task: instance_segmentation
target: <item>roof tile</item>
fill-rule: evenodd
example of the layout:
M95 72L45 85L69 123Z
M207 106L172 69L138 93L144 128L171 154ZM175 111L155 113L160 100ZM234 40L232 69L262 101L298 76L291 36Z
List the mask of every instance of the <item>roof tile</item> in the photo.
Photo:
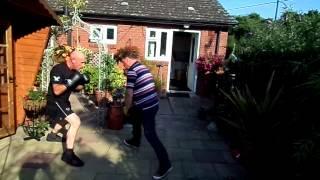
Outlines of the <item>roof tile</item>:
M126 17L137 18L135 17L161 20L173 20L191 22L205 23L214 24L226 24L231 25L236 23L234 17L230 16L222 6L217 0L88 0L88 5L83 12L84 16L88 15L93 16L105 16L103 17L111 16ZM52 8L58 10L62 10L62 7L58 4L56 0L48 0L48 1ZM188 10L188 7L193 7L195 11L191 10ZM127 1L128 5L122 5L120 4Z

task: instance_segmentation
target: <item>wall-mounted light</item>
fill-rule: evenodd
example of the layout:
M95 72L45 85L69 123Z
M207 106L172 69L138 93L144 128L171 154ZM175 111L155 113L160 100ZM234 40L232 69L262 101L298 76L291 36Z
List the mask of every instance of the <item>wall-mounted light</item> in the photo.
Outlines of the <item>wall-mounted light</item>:
M187 29L191 26L189 24L185 24L182 26L186 29Z
M128 6L129 5L128 2L124 2L126 1L122 2L119 4L123 6Z

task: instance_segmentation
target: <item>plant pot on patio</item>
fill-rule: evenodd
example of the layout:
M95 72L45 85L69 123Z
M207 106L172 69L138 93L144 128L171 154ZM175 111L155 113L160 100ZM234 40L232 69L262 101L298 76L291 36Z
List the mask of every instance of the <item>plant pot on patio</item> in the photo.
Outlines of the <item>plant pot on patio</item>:
M47 100L43 99L44 100L25 100L23 103L23 107L26 113L26 118L23 125L23 128L25 132L29 137L24 138L25 140L34 139L38 140L39 141L41 137L45 135L45 133L49 128L49 124L46 120L45 122L44 114L45 108L47 104Z
M201 96L202 97L208 97L210 94L210 83L212 83L211 81L212 77L211 79L211 74L203 75L205 74L199 74L198 77L197 82L197 86L196 91L197 95Z
M107 111L107 128L110 129L115 130L119 130L123 128L123 121L124 117L123 106L119 104L111 104Z

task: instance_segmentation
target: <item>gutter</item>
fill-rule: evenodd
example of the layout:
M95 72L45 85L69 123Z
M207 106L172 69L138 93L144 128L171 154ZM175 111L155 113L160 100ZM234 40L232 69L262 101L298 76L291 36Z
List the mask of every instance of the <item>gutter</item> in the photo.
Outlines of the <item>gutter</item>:
M120 21L124 22L145 23L151 24L172 25L182 25L182 26L187 24L191 26L200 27L224 27L228 28L233 26L237 24L238 23L234 21L230 22L221 22L217 21L213 22L207 21L185 20L173 19L168 19L152 17L131 16L110 15L99 14L95 14L83 12L80 14L82 15L81 19L83 20L92 21ZM64 12L60 11L55 11L59 14L61 14Z
M85 16L86 15L82 16L82 19L96 21L96 20L101 21L120 21L127 22L144 23L153 24L172 25L183 25L187 24L191 26L202 27L218 27L216 26L223 27L230 27L234 24L229 24L217 22L209 22L193 21L173 20L157 19L149 18L151 19L145 18L136 18L128 17L130 18L124 17L110 17L112 16L104 17L93 17Z

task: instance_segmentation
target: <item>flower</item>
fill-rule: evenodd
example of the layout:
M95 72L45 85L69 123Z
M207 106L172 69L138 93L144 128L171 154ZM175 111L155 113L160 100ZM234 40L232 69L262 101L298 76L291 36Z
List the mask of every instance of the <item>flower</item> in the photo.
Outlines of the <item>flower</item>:
M205 74L209 74L214 72L216 73L221 71L221 67L223 67L223 56L217 55L211 55L207 56L200 56L196 61L197 69L199 73Z

